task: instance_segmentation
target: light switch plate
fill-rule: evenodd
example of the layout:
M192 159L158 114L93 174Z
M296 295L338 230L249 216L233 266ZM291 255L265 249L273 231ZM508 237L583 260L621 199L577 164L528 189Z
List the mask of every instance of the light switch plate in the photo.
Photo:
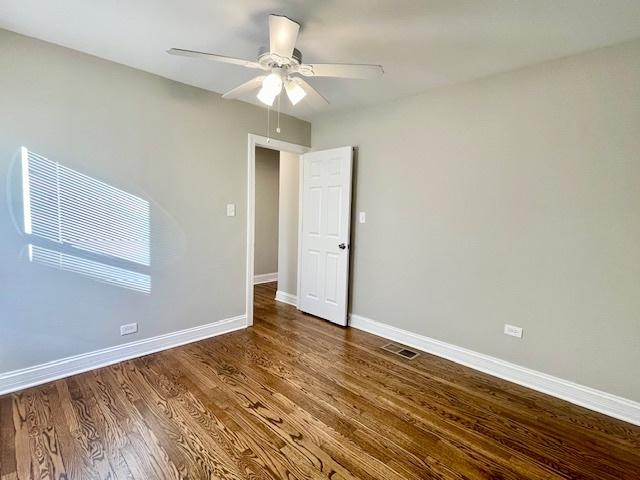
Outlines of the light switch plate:
M521 327L513 326L514 325L505 324L504 327L504 334L512 336L518 338L522 338L523 330Z
M235 210L235 204L227 204L226 210L227 212L227 216L230 217L234 217L236 213Z
M130 334L137 333L138 329L137 323L132 323L130 324L122 325L120 328L120 332L121 336Z
M359 213L359 223L363 223L362 224L366 223L366 212L362 211L360 212Z

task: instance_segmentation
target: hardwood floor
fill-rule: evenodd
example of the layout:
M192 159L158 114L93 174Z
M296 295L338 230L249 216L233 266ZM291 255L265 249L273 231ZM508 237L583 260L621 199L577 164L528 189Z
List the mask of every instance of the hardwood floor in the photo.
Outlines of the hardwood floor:
M379 349L386 341L361 331L342 328L297 312L294 307L274 302L275 283L256 287L256 320L252 328L79 375L0 398L0 479L187 479L487 479L640 479L640 428L589 411L424 353L411 362Z

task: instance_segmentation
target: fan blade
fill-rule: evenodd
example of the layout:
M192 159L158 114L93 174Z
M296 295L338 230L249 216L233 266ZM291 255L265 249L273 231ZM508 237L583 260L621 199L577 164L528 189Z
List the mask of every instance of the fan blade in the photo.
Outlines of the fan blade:
M270 53L275 55L284 59L291 59L299 31L300 25L284 16L270 15L269 20L270 46Z
M370 79L377 78L383 75L384 71L382 66L378 65L354 64L302 64L297 69L299 73L305 76L328 77L359 79Z
M242 66L244 67L258 69L265 69L262 65L256 62L248 60L235 58L226 56L203 52L174 48L173 48L167 51L169 54L188 57L199 58Z
M305 98L313 108L320 108L329 104L328 100L327 100L309 84L301 78L296 77L291 80L295 82L306 92Z
M260 87L263 81L266 76L262 75L256 77L225 93L221 98L228 99L235 99L243 96Z

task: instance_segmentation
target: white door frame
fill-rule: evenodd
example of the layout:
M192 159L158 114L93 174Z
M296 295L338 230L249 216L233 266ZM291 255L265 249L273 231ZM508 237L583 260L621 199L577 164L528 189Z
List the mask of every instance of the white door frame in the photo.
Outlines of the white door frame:
M247 189L247 243L246 266L246 312L247 326L253 325L254 271L255 235L255 147L261 147L279 151L285 151L299 155L309 152L311 148L306 146L295 144L280 140L272 139L262 136L254 134L248 134ZM299 205L299 229L301 225L302 208ZM298 271L299 269L300 253L298 251Z

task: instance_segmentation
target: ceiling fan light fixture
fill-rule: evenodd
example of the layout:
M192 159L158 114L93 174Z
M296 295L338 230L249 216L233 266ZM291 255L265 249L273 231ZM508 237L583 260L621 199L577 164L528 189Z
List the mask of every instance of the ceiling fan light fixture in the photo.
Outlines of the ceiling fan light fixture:
M272 95L270 91L262 87L258 93L256 97L264 104L270 107L274 105L273 104L277 95Z
M279 72L271 72L262 82L262 88L265 92L265 95L272 97L277 97L282 90L282 78Z
M294 106L306 96L306 92L299 84L292 80L288 80L285 84L285 89L288 97L291 102Z

